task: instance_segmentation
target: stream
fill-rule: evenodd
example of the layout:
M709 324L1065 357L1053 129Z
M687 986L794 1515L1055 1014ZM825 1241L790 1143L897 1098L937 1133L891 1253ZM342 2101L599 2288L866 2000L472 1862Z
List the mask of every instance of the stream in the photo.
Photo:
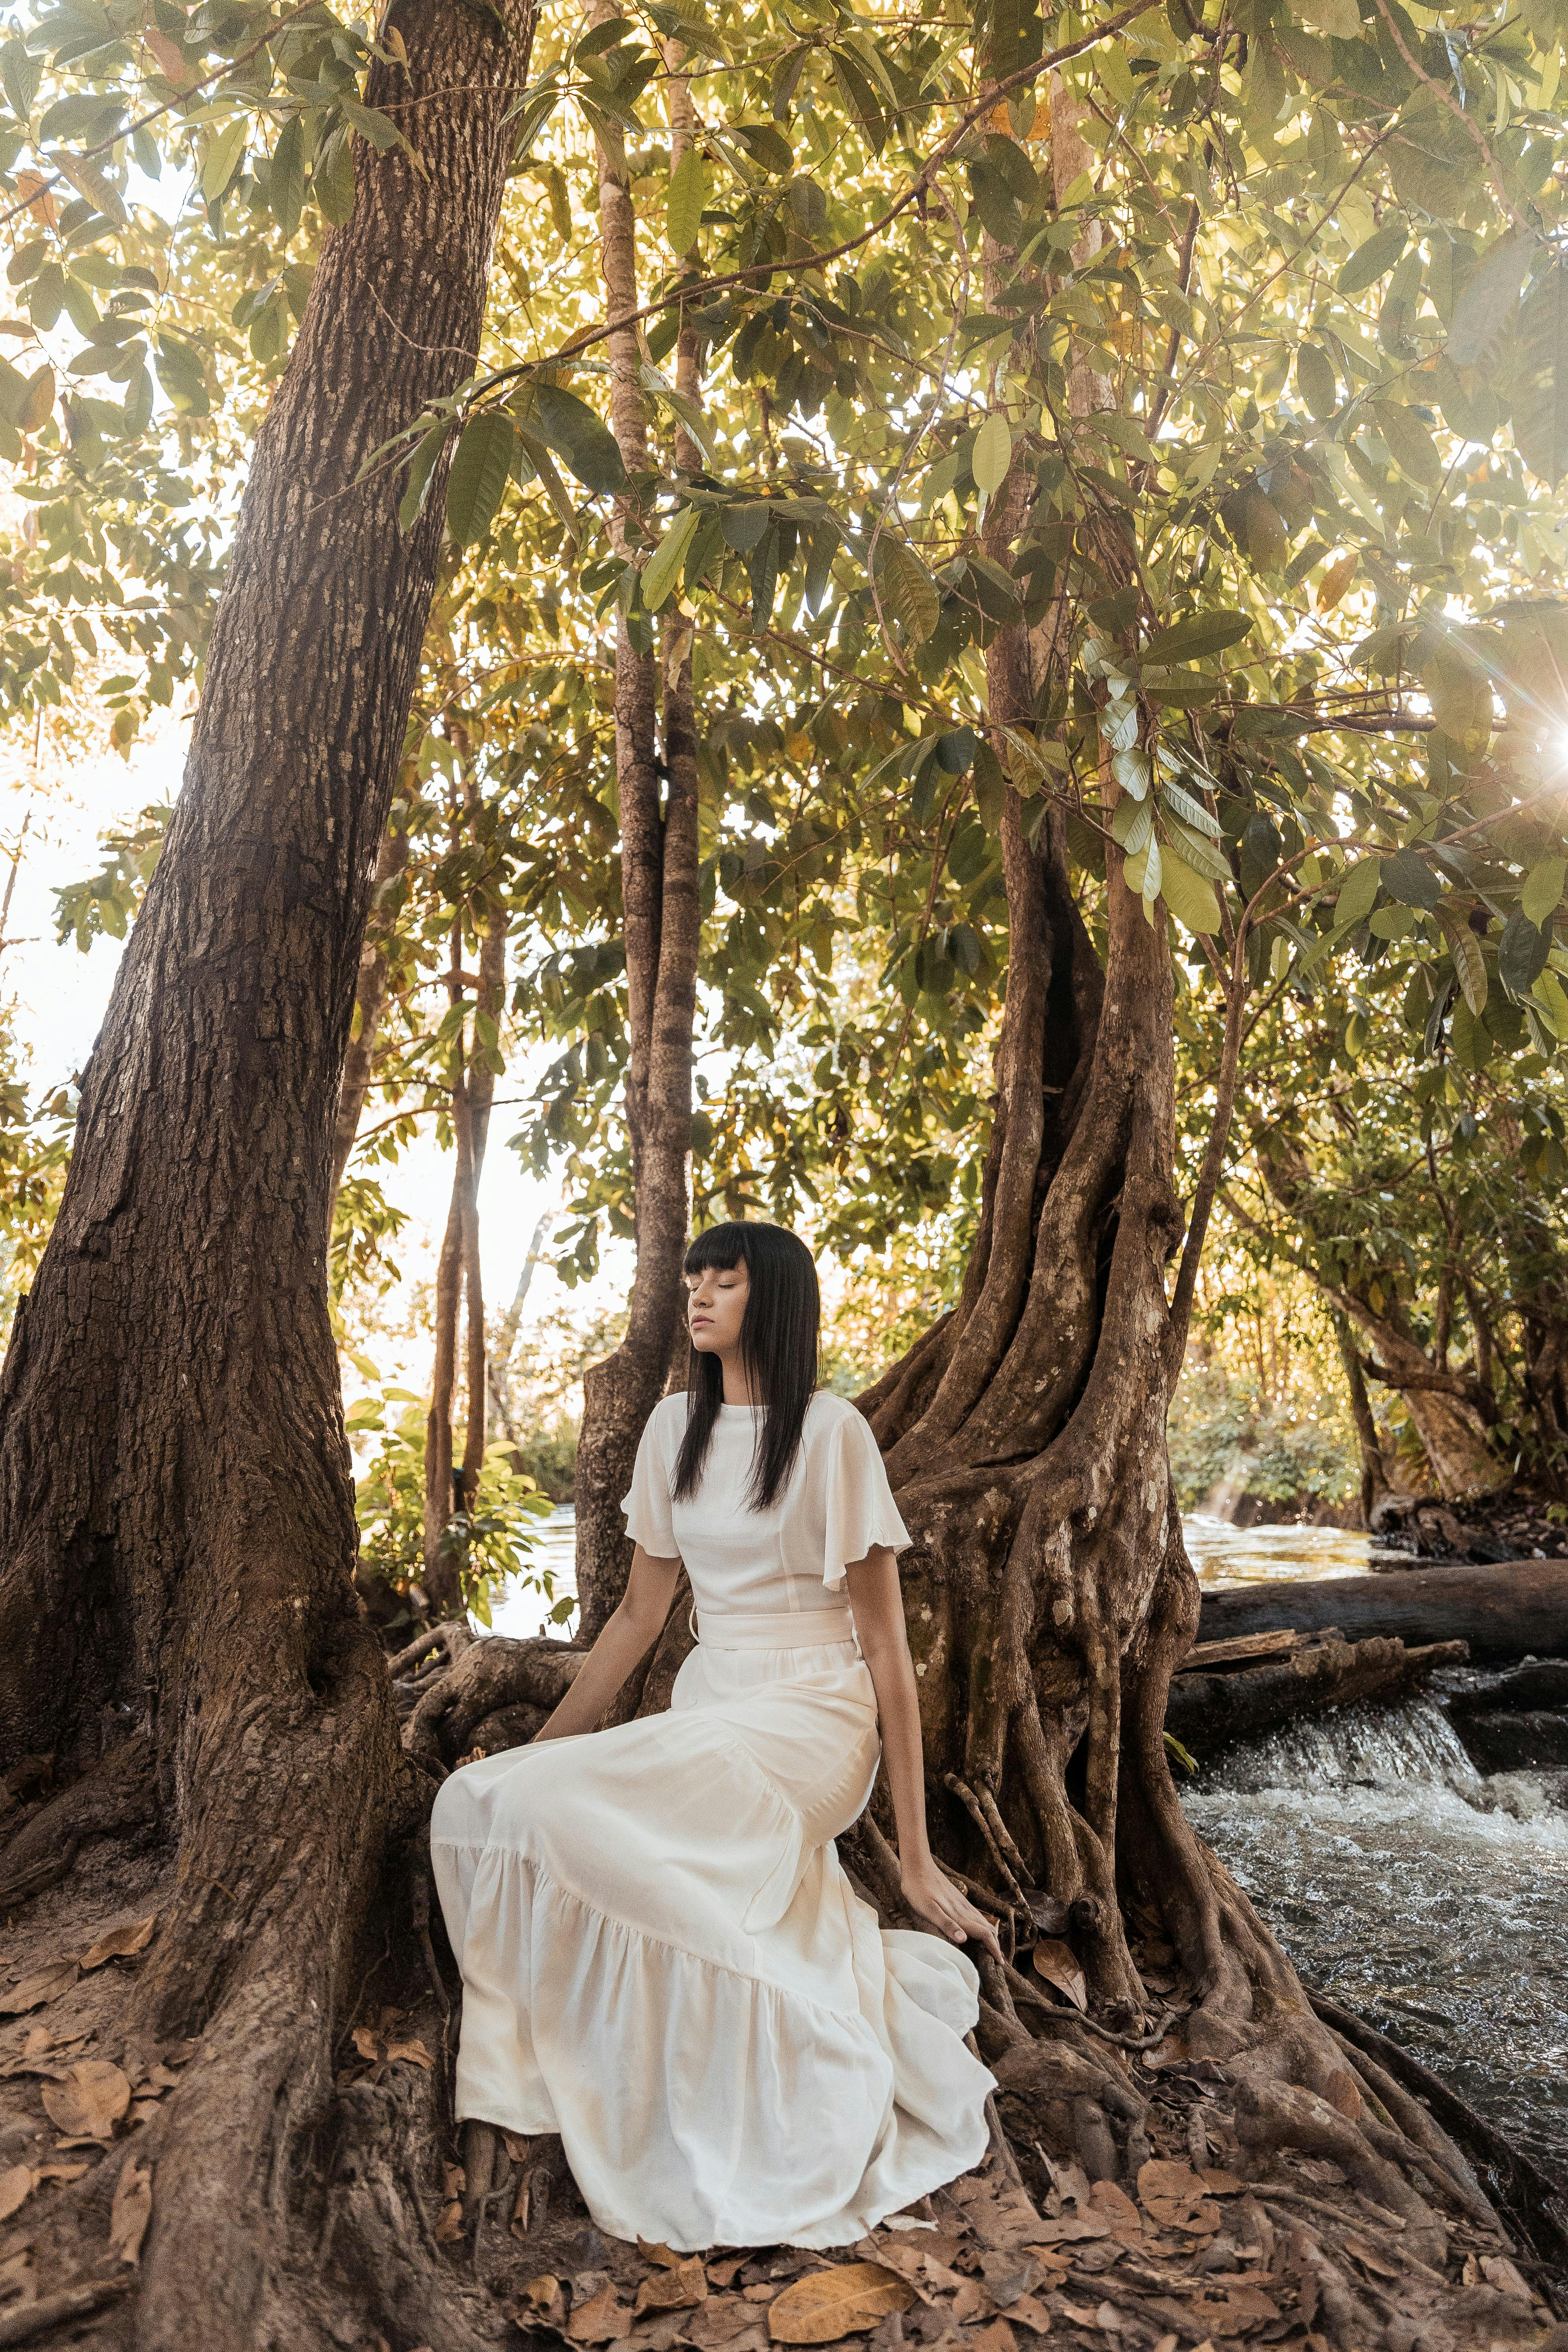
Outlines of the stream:
M1279 1731L1207 1763L1181 1791L1189 1818L1236 1875L1307 1980L1412 2051L1562 2181L1568 2172L1568 1771L1479 1773L1444 1712L1444 1691L1491 1677L1466 1669L1435 1678L1431 1692L1391 1707L1353 1707ZM1373 1549L1365 1534L1296 1526L1244 1529L1194 1515L1184 1523L1190 1558L1205 1590L1250 1581L1365 1574ZM535 1564L553 1571L557 1591L572 1588L573 1514L562 1508L543 1526ZM511 1585L493 1608L496 1632L534 1634L547 1612L538 1593Z

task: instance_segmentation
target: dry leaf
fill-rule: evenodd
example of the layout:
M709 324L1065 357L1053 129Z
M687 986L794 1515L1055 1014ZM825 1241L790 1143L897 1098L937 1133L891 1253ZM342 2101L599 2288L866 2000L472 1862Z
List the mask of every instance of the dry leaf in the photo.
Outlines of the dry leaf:
M1350 551L1337 557L1321 577L1317 594L1317 606L1320 613L1325 613L1334 608L1344 595L1355 575L1359 563L1359 553L1354 551Z
M976 2332L970 2341L975 2352L1017 2352L1016 2339L1012 2327L1005 2318L997 2318L987 2326Z
M1159 2224L1205 2235L1218 2229L1220 2219L1218 2209L1212 2204L1205 2205L1205 2185L1188 2162L1156 2159L1146 2161L1140 2169L1137 2183L1141 2201Z
M59 217L58 206L47 181L33 171L17 173L16 184L17 196L38 223L51 228L57 225Z
M667 2269L676 2269L685 2257L674 2252L664 2242L648 2242L639 2234L636 2241L638 2252L644 2260Z
M1043 1939L1035 1946L1033 1965L1037 1973L1058 1989L1066 2000L1081 2011L1087 2009L1087 1986L1083 1971L1069 1945L1058 1939Z
M1347 2250L1360 2263L1378 2276L1393 2280L1400 2276L1397 2268L1387 2262L1355 2235L1347 2233L1343 2242Z
M79 1965L74 1959L54 1963L24 1978L8 1992L0 1996L0 2015L21 2015L57 1999L75 1984L79 1974Z
M16 2291L22 2291L27 2299L32 2299L35 2288L31 2266L31 2248L24 2247L16 2253L0 2262L0 2296L9 2295Z
M532 2151L532 2140L502 2126L500 2136L509 2158L515 2162L527 2162Z
M710 2297L684 2323L681 2332L688 2342L709 2352L709 2348L730 2343L743 2331L755 2324L759 2316L754 2305L741 2297L725 2294Z
M974 2278L963 2278L952 2304L952 2318L961 2325L991 2316L994 2313L995 2304L986 2286Z
M1200 2168L1199 2175L1205 2195L1220 2197L1242 2194L1247 2185L1233 2174L1216 2168L1205 2167Z
M458 2240L463 2236L462 2208L460 2200L454 2200L443 2206L437 2218L434 2237L437 2243L450 2243Z
M1015 2326L1021 2325L1037 2334L1047 2333L1050 2326L1050 2315L1047 2307L1031 2294L1025 2294L1008 2306L1007 2318Z
M1109 2302L1102 2302L1095 2315L1096 2324L1105 2332L1120 2332L1124 2324L1123 2317L1119 2308Z
M996 2304L1005 2310L1037 2284L1040 2265L1024 2250L1010 2249L986 2252L981 2259L981 2269L986 2285Z
M39 2181L54 2179L62 2182L69 2182L83 2177L90 2168L86 2163L47 2161L37 2168Z
M152 2215L152 2167L141 2168L132 2161L127 2163L116 2186L110 2220L110 2242L111 2251L118 2253L122 2263L138 2265L142 2242Z
M1115 2237L1129 2246L1142 2243L1144 2233L1142 2220L1132 2201L1118 2185L1109 2180L1094 2183L1089 2195L1089 2210L1104 2219Z
M521 2291L522 2298L542 2311L549 2310L561 2292L561 2282L555 2274L541 2273L528 2281Z
M368 2062L376 2062L381 2054L379 2036L374 2029L363 2026L353 2029L351 2039L356 2051L361 2057Z
M1078 2325L1085 2326L1092 2326L1098 2324L1093 2311L1069 2302L1064 2296L1061 2307L1064 2314Z
M810 2273L790 2284L768 2308L769 2335L774 2342L799 2344L831 2343L851 2333L871 2329L889 2313L906 2311L916 2299L910 2284L881 2263L854 2263Z
M1180 2339L1176 2334L1167 2334L1160 2338L1154 2348L1154 2352L1175 2352Z
M422 2040L412 2040L389 2044L386 2053L387 2063L402 2060L408 2061L427 2071L433 2068L433 2058Z
M574 2343L595 2346L624 2338L630 2333L633 2313L619 2301L614 2283L608 2283L588 2301L573 2309L566 2324L565 2334Z
M744 2251L708 2263L707 2272L710 2285L721 2289L729 2288L739 2272L752 2257L750 2250Z
M1480 2268L1484 2278L1506 2295L1523 2298L1527 2303L1532 2299L1531 2288L1514 2263L1507 2257L1481 2256Z
M1047 2252L1058 2244L1109 2237L1111 2233L1110 2221L1091 2211L1079 2217L1042 2221L1029 2242L1027 2250Z
M1194 2323L1207 2330L1210 2338L1226 2338L1241 2335L1279 2318L1279 2307L1262 2289L1244 2282L1228 2287L1225 2297L1217 2302L1201 2296L1193 2298L1191 2307Z
M122 2068L106 2060L87 2060L74 2065L66 2083L47 2084L40 2095L47 2113L61 2133L77 2139L108 2140L131 2104L131 2086Z
M156 1923L156 1913L138 1921L123 1923L107 1932L81 1958L79 1965L84 1972L93 1970L112 1958L130 1958L141 1952L151 1941Z
M663 2269L639 2282L634 2311L638 2316L647 2310L664 2311L689 2308L706 2300L709 2290L705 2270L700 2256L694 2255L685 2258L677 2257L674 2267Z
M21 2165L0 2170L0 2221L6 2220L18 2210L37 2184L38 2175L31 2167Z
M164 78L180 89L188 85L193 77L184 50L171 37L156 28L144 29L142 37Z

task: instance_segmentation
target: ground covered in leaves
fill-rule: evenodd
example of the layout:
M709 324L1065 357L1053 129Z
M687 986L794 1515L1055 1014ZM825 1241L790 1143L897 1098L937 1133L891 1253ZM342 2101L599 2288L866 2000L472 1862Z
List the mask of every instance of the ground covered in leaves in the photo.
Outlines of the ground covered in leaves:
M489 2290L500 2343L760 2352L775 2344L912 2345L945 2352L1028 2352L1040 2336L1089 2352L1218 2352L1252 2344L1323 2352L1568 2352L1568 2327L1555 2326L1542 2268L1426 2183L1446 2242L1440 2268L1416 2255L1402 2218L1362 2196L1332 2162L1289 2151L1268 2158L1257 2178L1235 2130L1232 2085L1221 2064L1188 2057L1179 2027L1146 2052L1083 2043L1117 2068L1142 2109L1135 2161L1124 2147L1107 2160L1112 2179L1051 2158L1052 2116L1028 2087L1037 2053L1069 2050L1087 2030L1067 2002L1017 2069L999 2059L999 2141L985 2164L842 2250L717 2247L697 2255L607 2239L586 2214L557 2140L510 2140L488 2195L469 2195L448 2104L457 2026L423 1974L384 1955L373 1967L337 2048L336 2099L395 2101L406 2112L426 2170L420 2202L456 2291ZM5 1922L0 1944L0 2343L127 2344L137 2266L158 2202L157 2138L178 2126L180 2085L195 2045L138 2046L119 2023L137 1970L155 1943L168 1890L151 1856L113 1843ZM344 2352L444 2352L440 2344L350 2329L332 2330Z

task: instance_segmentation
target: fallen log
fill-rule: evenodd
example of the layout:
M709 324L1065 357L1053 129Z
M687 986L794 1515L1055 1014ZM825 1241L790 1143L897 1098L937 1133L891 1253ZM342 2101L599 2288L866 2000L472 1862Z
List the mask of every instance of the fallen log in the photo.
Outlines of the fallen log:
M1468 1653L1462 1641L1407 1649L1400 1640L1373 1637L1352 1644L1339 1640L1293 1650L1286 1659L1238 1672L1182 1674L1172 1683L1164 1727L1187 1748L1199 1752L1255 1738L1279 1726L1364 1700L1392 1698L1424 1682L1436 1667L1465 1664Z
M1389 1576L1279 1580L1204 1593L1198 1636L1205 1643L1293 1627L1313 1634L1333 1623L1352 1642L1370 1636L1397 1637L1413 1646L1450 1640L1466 1642L1473 1663L1500 1662L1531 1654L1540 1657L1568 1655L1568 1560L1530 1559L1488 1567L1444 1566Z

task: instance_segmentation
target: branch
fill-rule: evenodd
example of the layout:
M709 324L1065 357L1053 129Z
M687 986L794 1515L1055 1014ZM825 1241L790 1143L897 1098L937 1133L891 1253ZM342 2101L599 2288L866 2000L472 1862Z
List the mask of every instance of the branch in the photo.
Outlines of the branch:
M1234 971L1228 986L1225 1035L1213 1117L1194 1195L1184 1249L1170 1310L1172 1361L1179 1362L1185 1347L1202 1250L1218 1186L1234 1113L1243 1034L1243 1013L1248 992Z
M1398 23L1386 0L1375 0L1378 9L1405 65L1424 86L1431 90L1461 124L1481 154L1499 203L1520 231L1531 236L1531 226L1510 196L1492 150L1473 116L1459 105L1447 87L1426 71L1407 45Z

